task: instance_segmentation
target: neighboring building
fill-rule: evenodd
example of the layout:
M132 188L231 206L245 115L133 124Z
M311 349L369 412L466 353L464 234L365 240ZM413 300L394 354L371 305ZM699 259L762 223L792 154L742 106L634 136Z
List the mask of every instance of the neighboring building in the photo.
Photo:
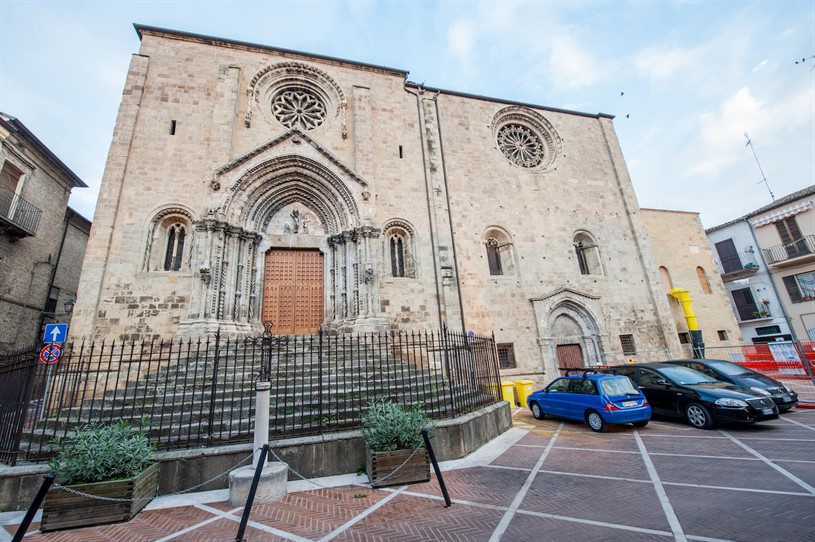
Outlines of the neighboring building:
M742 341L740 330L729 301L729 296L717 267L698 213L692 212L649 209L641 209L649 239L652 245L662 281L663 291L669 301L680 342L685 346L687 355L691 355L691 336L689 332L688 317L677 296L668 293L677 289L688 291L693 314L696 318L705 346L716 347L740 345Z
M762 343L793 340L810 341L815 339L815 214L812 203L815 187L810 187L784 197L741 218L706 230L708 240L717 257L717 265L724 281L745 342Z
M275 333L353 332L447 328L495 334L504 375L538 377L565 365L592 365L646 352L681 351L611 116L568 111L429 88L407 81L406 71L253 44L136 25L142 48L132 57L89 242L72 329L75 337L127 339L164 338L211 333L259 333L263 321L273 320Z
M67 206L72 189L87 186L16 118L0 113L0 353L13 351L32 346L41 339L42 324L55 318L64 323L70 316L65 313L75 299L90 223Z

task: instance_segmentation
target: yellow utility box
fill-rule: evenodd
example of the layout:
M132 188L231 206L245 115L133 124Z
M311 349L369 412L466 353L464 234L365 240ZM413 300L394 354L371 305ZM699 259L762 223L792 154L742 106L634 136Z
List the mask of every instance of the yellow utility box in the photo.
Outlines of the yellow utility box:
M513 382L506 382L502 381L501 384L502 392L502 396L503 400L507 401L513 406L515 405L515 401L514 390Z
M530 380L519 380L515 382L515 390L517 395L519 406L523 407L527 406L527 397L533 393L533 386L534 382Z

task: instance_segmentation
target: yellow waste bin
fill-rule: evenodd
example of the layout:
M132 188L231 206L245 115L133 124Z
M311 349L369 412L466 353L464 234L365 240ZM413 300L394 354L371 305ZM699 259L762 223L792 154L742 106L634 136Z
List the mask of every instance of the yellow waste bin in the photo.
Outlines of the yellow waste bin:
M527 397L533 393L533 386L534 382L530 380L519 380L515 382L515 388L517 395L519 406L523 407L527 406Z
M503 400L507 401L514 406L515 404L514 387L513 382L506 382L502 381L501 384L502 392L502 396Z

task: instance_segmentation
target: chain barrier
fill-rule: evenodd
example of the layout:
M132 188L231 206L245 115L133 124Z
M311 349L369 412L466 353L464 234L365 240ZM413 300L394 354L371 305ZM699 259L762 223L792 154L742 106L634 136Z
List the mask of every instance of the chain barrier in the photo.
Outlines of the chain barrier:
M53 488L84 497L98 500L116 502L129 502L150 501L156 497L128 498L120 498L106 497L82 492L55 482ZM231 472L235 468L245 463L254 456L254 451L246 457L232 466L208 480L186 489L160 496L162 497L168 497L180 495L187 493L204 486Z
M118 502L129 502L150 501L156 497L130 498L121 498L107 497L86 493L60 484L55 481L53 488L84 497L103 501ZM203 482L189 488L172 493L159 496L161 497L168 497L182 495L204 486L227 474L253 457L255 452L253 452L226 470ZM298 471L287 464L287 469L300 479L320 488L341 491L358 491L359 487L349 488L340 488L323 485L316 482L303 475ZM405 461L387 475L379 479L378 483L383 482L401 470L415 455L424 446L420 443L405 460ZM285 463L270 446L269 451L276 460L280 462ZM370 484L359 484L370 489L374 489Z
M287 464L287 468L296 476L304 481L321 488L339 491L354 491L358 490L358 487L352 488L339 488L322 485L306 477L296 470ZM380 482L386 480L403 468L424 445L420 444L415 448L413 449L410 455L406 458L404 462L391 472L377 481ZM285 463L275 452L270 446L269 451L274 457L278 461ZM374 488L369 484L359 484L370 489Z

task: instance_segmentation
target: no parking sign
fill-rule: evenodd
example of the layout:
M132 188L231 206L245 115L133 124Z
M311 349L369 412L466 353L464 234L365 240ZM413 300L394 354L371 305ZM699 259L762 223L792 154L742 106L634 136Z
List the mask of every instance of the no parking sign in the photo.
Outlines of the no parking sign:
M62 348L57 344L50 344L43 347L40 353L39 357L42 362L46 364L52 364L57 362L61 358Z

